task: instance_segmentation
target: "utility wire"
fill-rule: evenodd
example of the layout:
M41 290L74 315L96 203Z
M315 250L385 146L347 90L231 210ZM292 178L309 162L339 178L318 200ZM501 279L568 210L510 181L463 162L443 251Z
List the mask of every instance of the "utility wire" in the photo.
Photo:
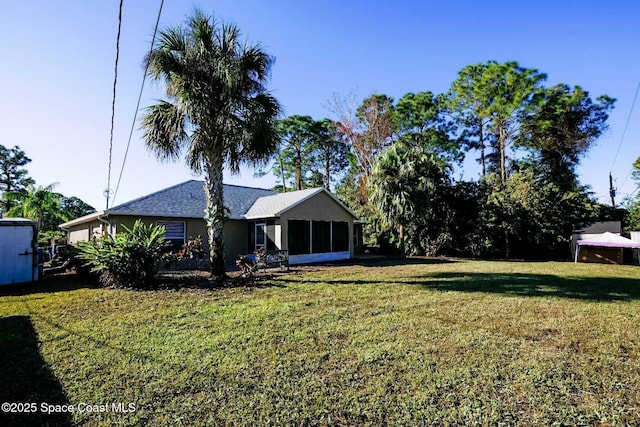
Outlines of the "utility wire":
M116 93L118 69L119 51L119 46L121 31L122 18L123 0L120 0L119 6L118 25L116 45L116 50L115 67L113 89L111 124L109 149L108 170L107 188L105 192L106 202L106 211L109 207L109 196L111 180L111 167L112 163L113 141L114 130L115 112Z
M149 61L144 61L146 62L141 86L138 97L133 120L131 126L127 144L122 164L117 183L112 202L115 203L115 201L121 181L127 158L137 117L146 80L149 65ZM149 56L153 49L159 25L164 2L164 0L161 0L153 34L149 51Z
M640 90L640 80L636 89L634 97L628 117L621 137L613 162L611 167L610 172L612 171L615 164L625 136L634 108L638 94Z
M630 176L633 170L633 166L632 168L630 168L623 181L622 180L622 184L619 186L622 188L626 182L626 181Z

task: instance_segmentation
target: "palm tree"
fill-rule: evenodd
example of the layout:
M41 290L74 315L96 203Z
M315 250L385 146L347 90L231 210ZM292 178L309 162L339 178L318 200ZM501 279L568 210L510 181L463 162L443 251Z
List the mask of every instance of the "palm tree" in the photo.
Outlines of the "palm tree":
M405 257L405 229L416 217L425 215L425 209L431 205L433 196L444 177L443 165L433 154L428 154L420 147L411 146L402 142L396 142L380 154L374 163L371 179L372 188L371 199L372 204L378 211L384 223L397 228L401 245L401 255Z
M276 150L279 139L275 125L281 110L280 104L266 89L273 58L264 52L260 45L242 41L239 29L234 25L218 21L196 9L185 25L164 29L146 60L150 77L165 86L168 99L149 107L141 120L146 145L161 161L176 160L185 152L187 165L196 173L204 173L205 181L206 206L204 216L208 229L212 277L219 279L224 278L224 265L222 228L225 218L225 208L223 202L223 170L225 166L233 173L238 173L240 163L258 164L265 162Z
M53 183L45 187L32 185L28 185L25 191L5 193L4 198L11 203L16 203L12 208L7 211L7 216L27 218L36 221L40 229L44 214L48 213L64 221L70 219L63 216L61 212L61 195L52 191L58 183Z

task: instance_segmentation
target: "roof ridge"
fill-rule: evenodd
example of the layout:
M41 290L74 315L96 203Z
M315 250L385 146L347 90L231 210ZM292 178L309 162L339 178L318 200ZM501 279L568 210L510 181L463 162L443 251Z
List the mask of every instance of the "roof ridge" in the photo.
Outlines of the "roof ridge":
M271 191L275 191L276 190L265 188L259 187L255 187L244 185L232 184L224 183L223 181L223 185L226 186L242 188L255 189ZM205 180L191 180L186 182L194 181L196 182L203 183L204 185Z
M242 185L230 184L223 183L224 186L235 187L240 188L244 188L256 190L261 190L274 192L277 190L263 188L259 187L254 187L246 186ZM200 181L198 182L203 182L204 184L204 181ZM274 194L278 194L280 193L276 193Z

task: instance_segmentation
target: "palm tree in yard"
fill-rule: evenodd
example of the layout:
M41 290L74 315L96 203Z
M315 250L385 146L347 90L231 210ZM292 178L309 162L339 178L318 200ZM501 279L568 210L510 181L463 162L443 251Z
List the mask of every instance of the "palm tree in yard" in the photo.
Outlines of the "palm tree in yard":
M161 160L176 160L184 153L189 167L196 173L204 173L205 182L206 206L204 216L208 229L212 277L219 279L224 278L224 266L222 229L225 218L225 208L223 202L223 168L227 167L232 173L237 173L241 163L258 164L264 162L275 152L279 140L275 125L281 110L279 103L266 89L273 58L264 52L260 45L249 43L242 39L239 29L234 25L222 22L195 10L185 25L165 29L147 57L148 73L153 80L163 83L168 100L162 100L148 108L142 119L142 125L146 145Z
M45 213L50 213L51 215L64 221L69 220L61 212L61 195L52 191L58 183L53 183L44 187L31 184L27 186L25 191L5 193L4 198L14 204L12 208L7 211L7 217L18 217L27 218L36 221L39 228Z
M405 257L405 229L416 217L423 218L427 217L433 200L438 187L444 179L445 175L440 161L432 154L426 153L423 148L409 145L402 142L396 142L380 154L374 164L371 179L371 202L377 209L384 223L396 227L399 235L401 247L401 255Z

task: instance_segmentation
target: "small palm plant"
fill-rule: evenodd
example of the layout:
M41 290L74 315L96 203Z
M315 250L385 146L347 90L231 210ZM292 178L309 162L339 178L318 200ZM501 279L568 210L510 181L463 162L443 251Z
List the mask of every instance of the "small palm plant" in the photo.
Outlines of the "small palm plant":
M92 267L92 272L99 272L101 285L108 287L141 288L145 289L153 287L155 275L158 271L163 252L166 244L164 237L165 233L164 227L152 225L145 225L138 219L131 229L123 226L126 232L113 235L107 235L100 239L84 242L79 242L80 258L86 260Z

